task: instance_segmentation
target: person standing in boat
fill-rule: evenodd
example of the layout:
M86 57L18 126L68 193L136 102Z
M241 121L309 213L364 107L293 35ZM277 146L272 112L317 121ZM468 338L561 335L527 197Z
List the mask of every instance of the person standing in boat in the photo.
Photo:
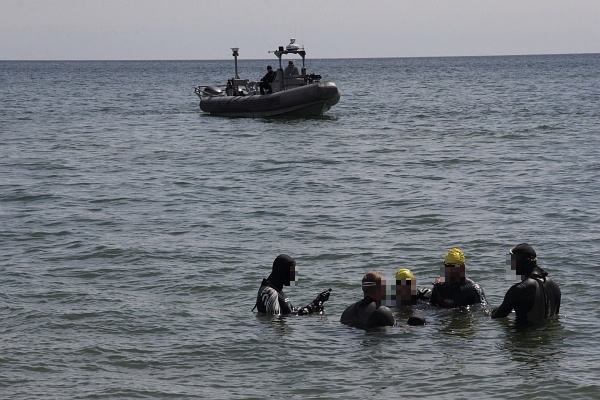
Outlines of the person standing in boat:
M299 75L299 73L298 68L294 66L294 64L293 60L289 60L288 65L284 70L284 75L287 76L292 76Z
M260 83L260 93L264 95L266 90L266 93L272 93L272 83L276 75L276 73L275 73L270 65L268 65L267 68L267 72L261 80Z

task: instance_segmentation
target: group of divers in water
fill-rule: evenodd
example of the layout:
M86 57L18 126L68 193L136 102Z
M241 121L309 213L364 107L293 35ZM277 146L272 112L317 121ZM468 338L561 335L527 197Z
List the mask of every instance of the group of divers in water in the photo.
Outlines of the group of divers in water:
M411 307L423 304L445 308L460 308L478 304L487 305L484 292L478 284L466 277L465 254L460 248L451 248L444 259L444 274L436 279L432 288L418 288L416 278L409 269L401 268L395 273L395 282L391 294L386 294L386 284L384 276L378 272L369 272L362 277L363 299L347 307L341 315L340 323L362 328L396 325L394 315L388 306ZM536 251L527 243L521 243L510 250L507 259L507 267L516 275L521 275L521 281L509 288L501 305L492 311L491 318L506 318L514 309L516 316L515 322L519 325L541 324L559 313L561 294L559 286L548 277L548 272L538 265ZM286 254L281 254L274 260L271 275L263 280L258 291L255 308L261 313L276 315L304 315L324 312L324 304L330 297L331 289L322 292L310 303L304 307L297 308L292 305L282 289L296 279L296 261ZM410 325L423 325L427 322L422 316L411 315L406 322Z

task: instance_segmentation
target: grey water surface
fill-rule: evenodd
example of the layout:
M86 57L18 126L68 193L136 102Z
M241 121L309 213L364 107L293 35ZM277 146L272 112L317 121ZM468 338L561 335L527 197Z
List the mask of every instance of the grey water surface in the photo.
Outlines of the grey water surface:
M233 61L0 62L0 399L126 399L131 398L216 399L515 398L600 398L599 294L600 245L600 54L574 55L389 59L309 59L307 69L337 83L343 97L322 119L227 119L201 114L192 86L196 84L218 84L233 76ZM345 306L361 298L360 278L375 269L392 278L398 268L411 268L422 288L432 285L447 249L460 246L467 255L467 275L483 287L491 306L460 310L422 309L426 326L412 327L399 318L395 327L365 331L340 325L339 318ZM512 318L491 321L489 313L515 281L504 278L507 249L523 241L535 246L540 263L563 290L560 317L543 327L518 330ZM297 259L299 282L285 291L295 305L305 305L324 289L333 288L324 315L276 318L252 313L257 289L279 253L286 253ZM271 60L240 60L239 75L258 80Z

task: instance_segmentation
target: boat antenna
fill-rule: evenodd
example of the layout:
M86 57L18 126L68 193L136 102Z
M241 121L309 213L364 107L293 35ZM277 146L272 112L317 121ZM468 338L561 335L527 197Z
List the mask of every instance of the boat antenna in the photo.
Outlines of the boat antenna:
M239 52L238 54L239 48L237 47L231 48L232 52L233 52L235 69L235 76L234 74L235 79L239 79L238 72L237 58L239 54Z

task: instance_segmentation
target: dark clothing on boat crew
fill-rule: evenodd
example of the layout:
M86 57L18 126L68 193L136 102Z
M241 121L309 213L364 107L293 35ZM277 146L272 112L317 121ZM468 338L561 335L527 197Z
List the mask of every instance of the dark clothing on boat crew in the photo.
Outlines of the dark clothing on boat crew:
M395 322L394 317L390 309L384 306L377 306L376 300L366 296L364 299L353 304L347 307L341 315L340 322L344 324L363 328L367 327L386 326L393 326Z
M289 286L290 282L294 279L296 263L294 259L287 255L281 254L274 260L272 272L266 280L264 278L258 291L255 307L259 312L276 315L296 314L303 315L323 311L324 308L323 303L329 299L329 290L318 295L316 299L305 307L298 309L293 306L282 290L284 285Z
M265 90L267 93L272 93L272 83L275 78L276 75L275 70L274 72L270 66L266 68L268 69L268 71L263 77L260 82L259 87L260 85L260 92L261 94L265 94Z
M547 320L551 315L558 315L561 298L561 291L557 284L548 277L548 273L537 265L530 274L526 275L522 281L513 285L507 292L500 307L494 310L491 316L493 318L502 318L508 316L513 309L516 311L516 323L519 324L541 323Z
M286 76L290 76L299 75L299 73L298 68L294 66L293 62L290 60L288 65L284 70L284 75Z
M459 307L482 303L486 304L486 301L484 293L480 286L468 278L464 278L464 282L451 283L447 282L439 283L434 285L429 303L432 305L447 308Z

